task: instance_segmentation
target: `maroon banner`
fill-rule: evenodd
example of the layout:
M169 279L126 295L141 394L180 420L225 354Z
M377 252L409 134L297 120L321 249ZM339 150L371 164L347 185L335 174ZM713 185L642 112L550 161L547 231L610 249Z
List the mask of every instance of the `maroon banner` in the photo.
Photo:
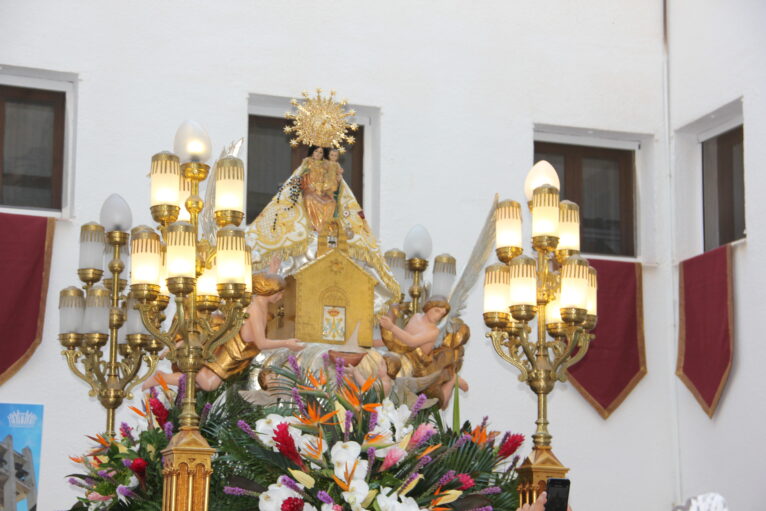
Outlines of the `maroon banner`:
M733 312L731 254L730 244L681 262L679 270L680 313L678 354L676 374L686 385L708 415L712 417L717 407L731 368L733 349Z
M0 385L14 375L32 355L41 341L49 277L50 259L55 221L49 218L7 214L0 214L0 280L3 286L0 296L0 331L2 335L0 342Z
M642 266L638 263L589 259L590 264L598 271L598 323L593 332L595 336L584 358L568 370L570 381L580 393L605 420L618 407L647 372L645 354L643 321Z

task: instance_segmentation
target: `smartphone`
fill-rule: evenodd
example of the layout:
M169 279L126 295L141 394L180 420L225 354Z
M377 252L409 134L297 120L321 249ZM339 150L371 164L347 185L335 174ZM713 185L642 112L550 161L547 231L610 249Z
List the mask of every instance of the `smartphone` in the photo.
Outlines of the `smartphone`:
M549 478L547 482L547 501L545 507L545 511L567 511L570 485L569 479Z

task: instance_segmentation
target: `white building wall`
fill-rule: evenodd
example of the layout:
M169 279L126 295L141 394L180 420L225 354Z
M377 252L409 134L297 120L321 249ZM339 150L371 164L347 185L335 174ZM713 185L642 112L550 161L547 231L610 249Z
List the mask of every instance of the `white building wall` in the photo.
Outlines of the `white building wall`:
M762 170L766 164L766 54L766 33L762 30L766 16L766 4L757 0L728 2L697 2L682 0L670 2L669 33L671 123L674 131L673 148L676 174L675 237L674 250L679 261L702 252L702 220L699 158L701 151L693 133L695 126L714 126L717 122L708 115L738 98L742 98L741 110L744 119L745 203L747 240L734 248L735 351L728 386L724 392L717 413L710 420L679 379L673 382L678 401L681 471L680 488L684 498L704 492L717 491L724 495L732 509L747 511L764 510L762 472L759 461L766 457L766 444L760 440L766 409L762 396L766 391L761 363L766 356L759 319L766 301L766 274L762 269L766 240L766 206L762 198L766 183Z
M46 404L39 509L60 509L75 497L62 477L75 469L66 456L82 452L87 444L83 436L103 429L104 412L65 366L58 345L57 291L74 283L79 225L96 218L103 198L118 191L133 205L135 223L150 223L147 179L150 155L171 146L175 129L183 119L193 118L207 126L217 152L223 144L246 134L248 98L251 94L291 97L312 87L334 88L354 103L380 108L379 124L378 207L372 209L384 248L399 245L412 223L423 223L432 233L436 252L450 252L464 263L494 194L523 201L522 183L532 161L533 127L540 124L632 133L641 144L638 167L639 255L644 267L644 303L648 374L611 418L604 422L568 383L557 386L550 403L551 430L558 455L572 470L572 502L576 510L668 510L677 495L672 396L675 355L670 223L665 220L670 209L663 90L662 3L635 0L543 3L442 1L334 2L291 1L163 2L138 1L119 6L97 1L63 2L32 0L0 3L0 64L75 73L79 76L73 220L58 221L43 343L29 363L0 389L0 400ZM463 314L473 331L463 374L472 386L462 402L463 415L476 421L488 413L495 427L532 434L536 409L532 393L516 380L517 373L498 359L483 337L479 285ZM737 420L756 381L757 352L736 369L718 420L710 423L680 389L681 433L689 436L701 426L708 441L698 447L683 441L684 495L713 488L713 481L726 480L728 472L706 468L733 461L750 435L735 436L745 421ZM673 120L691 119L738 95L764 103L753 86L764 81L752 65L718 87L697 68L686 69L687 82L673 76L674 91L695 90L702 77L704 93L672 95L681 104ZM757 212L748 209L748 249L755 253ZM765 158L755 160L749 144L745 164L753 170ZM754 122L746 127L746 144L760 134ZM728 45L757 53L755 40ZM690 4L673 5L674 19L682 18ZM746 362L752 367L748 380L740 381ZM734 54L721 54L721 61L731 66ZM694 48L676 50L680 61ZM748 176L748 198L754 193L750 172ZM713 446L718 455L700 460ZM762 293L752 279L750 293ZM733 416L720 425L729 409ZM690 39L702 37L688 29Z

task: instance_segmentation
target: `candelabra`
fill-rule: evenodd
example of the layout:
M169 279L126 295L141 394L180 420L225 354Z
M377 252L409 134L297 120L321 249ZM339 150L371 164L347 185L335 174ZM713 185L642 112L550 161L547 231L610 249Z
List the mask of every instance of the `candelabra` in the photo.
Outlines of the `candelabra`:
M62 330L61 339L70 368L79 377L87 381L107 409L107 434L114 436L114 411L133 388L154 372L161 349L166 349L165 357L176 364L188 382L183 399L179 430L163 452L163 511L207 510L212 456L214 452L199 432L199 419L196 408L196 376L203 363L211 359L216 349L240 331L252 288L250 253L239 226L244 216L244 164L234 156L223 157L216 162L213 212L217 229L214 246L200 231L200 214L206 205L199 195L199 185L209 175L210 142L206 132L196 123L188 121L177 130L174 153L164 152L153 155L151 165L151 216L158 224L157 231L147 226L136 226L130 233L131 262L130 291L127 296L119 295L128 283L119 277L125 268L119 256L127 243L131 216L127 203L115 194L102 207L101 224L86 224L82 229L79 277L85 284L87 299L78 288L65 288L61 296ZM100 261L104 237L113 249L113 260L108 264L112 275L104 288L95 285L103 274ZM102 361L100 349L107 343L103 317L108 318L110 348L108 361ZM176 308L168 328L163 328L165 312L173 294ZM118 343L119 330L127 316L126 344ZM142 355L147 365L147 371L138 378ZM78 358L83 358L83 371L77 367ZM116 360L117 352L123 356L121 361Z
M490 329L487 335L498 355L520 371L519 380L526 383L537 396L538 409L533 451L518 467L520 504L535 502L536 495L545 490L549 477L564 477L568 471L553 453L551 445L552 437L548 430L547 397L558 381L567 381L566 369L584 357L593 338L591 332L597 321L596 297L597 285L596 272L579 253L579 207L570 201L559 201L559 182L555 170L549 163L542 161L533 167L526 179L525 189L532 218L532 247L536 254L536 259L523 254L521 208L518 202L508 200L500 202L496 211L496 254L501 263L491 265L485 269L484 300L484 322ZM536 338L532 333L530 322L537 316Z
M404 251L397 249L388 250L384 255L386 261L402 291L396 307L402 324L406 324L413 314L422 312L423 300L429 296L437 296L443 300L447 299L456 274L456 263L455 258L448 254L437 255L434 259L433 282L430 290L422 274L428 269L430 256L432 249L432 242L429 232L419 224L412 227L405 237L404 244Z

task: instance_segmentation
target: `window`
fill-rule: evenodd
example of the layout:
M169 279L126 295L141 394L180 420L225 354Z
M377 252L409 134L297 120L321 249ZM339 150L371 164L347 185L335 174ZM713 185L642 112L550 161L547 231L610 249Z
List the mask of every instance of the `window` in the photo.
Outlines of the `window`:
M61 210L64 157L65 97L64 92L0 85L0 205L5 206L57 210Z
M738 127L702 142L703 202L704 234L704 247L706 251L745 237L744 180L743 139L743 126Z
M626 256L635 256L634 195L634 151L544 142L535 142L535 161L546 160L554 166L560 178L562 198L576 203L580 206L581 224L581 251L587 253Z
M247 222L251 223L269 202L279 187L299 165L308 154L308 147L302 145L294 148L290 146L288 137L282 129L291 122L283 118L249 115L247 187ZM363 204L363 151L364 127L360 126L355 134L356 142L341 156L340 163L344 170L344 178L360 204Z

